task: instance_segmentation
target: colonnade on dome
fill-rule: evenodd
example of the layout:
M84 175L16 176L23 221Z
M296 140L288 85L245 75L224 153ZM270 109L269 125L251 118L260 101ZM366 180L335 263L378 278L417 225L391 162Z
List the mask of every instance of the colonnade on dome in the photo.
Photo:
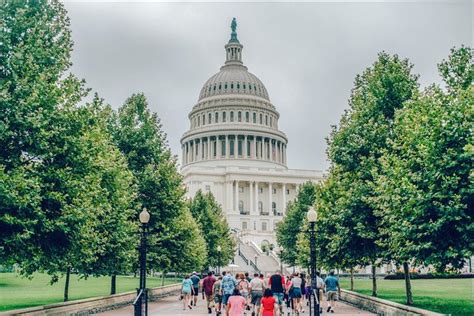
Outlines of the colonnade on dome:
M182 142L182 161L184 166L194 162L222 159L240 159L259 160L271 162L283 165L286 165L286 141L282 139L278 139L274 137L244 134L240 133L230 133L228 134L223 134L194 137Z

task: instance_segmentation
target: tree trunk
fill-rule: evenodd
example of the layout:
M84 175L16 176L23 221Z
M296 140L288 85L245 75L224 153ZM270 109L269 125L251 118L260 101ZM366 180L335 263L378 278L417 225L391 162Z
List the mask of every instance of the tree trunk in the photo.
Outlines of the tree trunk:
M71 268L69 267L68 267L66 272L66 276L64 292L64 302L68 301L68 295L70 279Z
M350 290L353 291L354 289L354 271L353 267L351 267L350 272Z
M403 262L403 266L405 278L406 294L407 300L406 304L409 305L413 305L413 300L411 288L411 284L409 272L409 267L408 262Z
M161 286L164 286L165 280L165 272L162 272L162 279Z
M375 264L372 264L372 295L373 297L377 297L377 290L376 273L376 268Z
M111 295L116 294L116 274L114 274L116 273L112 274L111 279L111 288L110 293Z

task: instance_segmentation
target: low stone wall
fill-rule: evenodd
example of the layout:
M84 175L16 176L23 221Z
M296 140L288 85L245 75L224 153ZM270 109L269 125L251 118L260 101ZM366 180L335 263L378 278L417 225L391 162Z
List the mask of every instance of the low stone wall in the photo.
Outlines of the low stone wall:
M341 300L364 310L372 312L378 315L387 316L407 316L424 315L441 316L445 314L437 313L422 309L413 307L382 299L365 295L358 293L346 290L341 290Z
M8 315L88 315L119 308L131 305L135 299L137 294L136 291L135 291L107 296L78 300L68 302L52 304L42 306L13 310L0 313L1 316ZM162 287L149 289L149 300L154 301L160 298L172 295L177 294L181 288L181 284L175 284Z

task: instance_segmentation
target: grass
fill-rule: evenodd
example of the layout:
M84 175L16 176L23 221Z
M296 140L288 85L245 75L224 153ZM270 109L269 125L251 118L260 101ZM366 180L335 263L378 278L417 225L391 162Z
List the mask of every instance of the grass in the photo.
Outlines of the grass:
M474 315L474 295L473 291L474 285L474 279L432 279L428 280L411 280L414 306L432 311L454 315ZM406 300L405 287L404 280L389 280L377 279L378 295L379 298L390 300L398 303L405 304ZM367 295L371 295L372 291L372 280L366 279L355 279L354 284L354 291ZM341 287L345 289L350 289L350 279L341 279Z
M33 279L22 278L15 273L0 273L0 311L36 306L60 302L63 302L64 278L62 278L56 283L52 285L49 284L50 279L49 275L37 273L33 275ZM77 278L77 275L71 275L69 291L69 300L74 300L109 295L110 291L110 277L90 277L86 280ZM132 276L117 276L117 293L121 293L134 290L138 287L139 279ZM151 288L161 286L161 278L147 277L147 287ZM176 279L165 279L165 285L169 284L176 283Z

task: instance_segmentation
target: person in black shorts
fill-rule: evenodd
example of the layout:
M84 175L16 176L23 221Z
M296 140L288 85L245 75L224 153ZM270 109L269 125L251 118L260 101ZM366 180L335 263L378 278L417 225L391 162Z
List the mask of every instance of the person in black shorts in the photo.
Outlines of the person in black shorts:
M193 272L192 276L190 278L193 283L193 289L192 294L194 298L191 302L191 306L192 305L196 306L198 298L199 290L199 285L200 279L196 272Z

